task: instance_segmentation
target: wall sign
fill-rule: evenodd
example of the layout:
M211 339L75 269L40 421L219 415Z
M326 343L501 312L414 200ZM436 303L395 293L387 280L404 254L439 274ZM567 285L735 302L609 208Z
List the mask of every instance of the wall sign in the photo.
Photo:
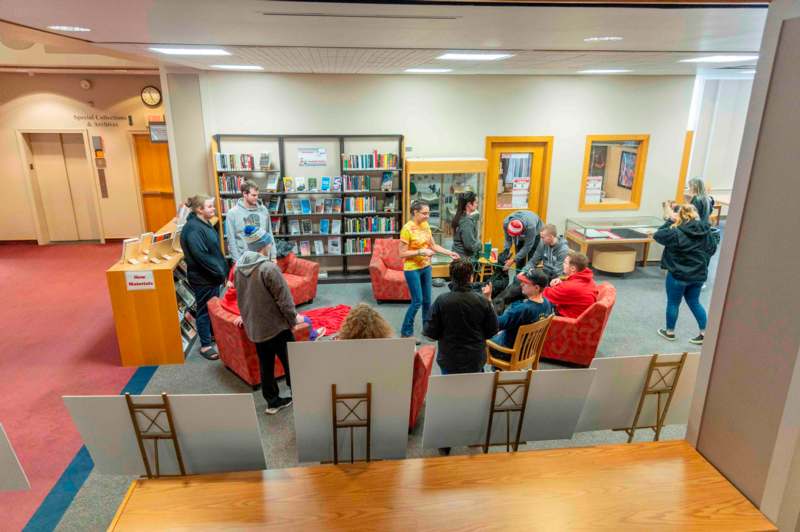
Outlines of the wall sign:
M154 276L152 271L131 271L125 272L126 282L126 287L128 291L151 290L156 290Z
M119 127L121 123L128 122L128 117L124 116L104 114L88 113L83 113L81 114L74 114L72 119L82 122L87 122L86 127Z
M328 159L326 148L321 147L315 148L308 148L302 147L298 149L298 158L299 166L304 167L322 167L327 166Z

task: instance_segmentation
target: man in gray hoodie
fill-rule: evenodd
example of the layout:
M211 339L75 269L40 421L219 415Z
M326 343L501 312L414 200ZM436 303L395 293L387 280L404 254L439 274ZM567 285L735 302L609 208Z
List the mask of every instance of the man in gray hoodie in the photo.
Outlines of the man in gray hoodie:
M279 389L274 376L275 355L280 359L285 371L286 383L291 389L291 382L288 358L287 343L295 340L292 331L294 325L303 321L303 317L296 312L290 290L278 266L268 259L273 243L273 237L261 228L254 226L245 226L243 233L243 238L248 248L237 261L234 281L237 292L237 298L245 331L249 339L255 344L260 364L261 383L262 393L267 403L266 414L275 414L280 410L291 405L292 398L279 397Z
M540 233L540 242L524 269L531 270L538 268L539 261L542 263L542 270L547 276L549 281L563 274L563 263L570 250L564 239L558 236L558 232L557 227L553 224L545 224Z
M259 201L259 189L257 184L248 180L243 183L240 188L242 196L234 207L226 213L225 226L225 232L229 251L234 262L238 261L247 248L244 238L244 230L246 226L254 226L262 229L269 235L273 236L270 214L268 208ZM270 259L275 260L275 253L274 246L270 246Z

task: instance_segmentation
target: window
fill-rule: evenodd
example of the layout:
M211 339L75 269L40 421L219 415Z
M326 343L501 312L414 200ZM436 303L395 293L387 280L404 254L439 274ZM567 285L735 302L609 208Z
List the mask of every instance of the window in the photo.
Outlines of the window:
M588 136L587 139L579 208L584 211L595 210L626 210L639 208L644 179L644 171L649 139L649 135L631 135L627 136Z

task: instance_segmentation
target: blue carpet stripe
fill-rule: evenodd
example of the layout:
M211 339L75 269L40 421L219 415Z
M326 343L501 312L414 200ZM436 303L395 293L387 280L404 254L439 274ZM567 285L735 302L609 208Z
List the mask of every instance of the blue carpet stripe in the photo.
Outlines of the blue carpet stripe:
M37 532L54 530L62 518L92 470L94 465L86 446L82 446L38 508L25 527L22 532ZM137 369L137 370L120 393L141 394L159 366L145 366Z

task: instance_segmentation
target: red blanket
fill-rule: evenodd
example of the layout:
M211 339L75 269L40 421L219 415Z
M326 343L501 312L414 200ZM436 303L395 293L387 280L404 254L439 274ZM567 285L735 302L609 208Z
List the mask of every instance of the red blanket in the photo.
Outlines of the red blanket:
M321 327L325 327L327 336L337 333L350 310L350 306L344 305L339 305L332 307L324 307L307 310L300 310L301 314L311 319L314 329Z

